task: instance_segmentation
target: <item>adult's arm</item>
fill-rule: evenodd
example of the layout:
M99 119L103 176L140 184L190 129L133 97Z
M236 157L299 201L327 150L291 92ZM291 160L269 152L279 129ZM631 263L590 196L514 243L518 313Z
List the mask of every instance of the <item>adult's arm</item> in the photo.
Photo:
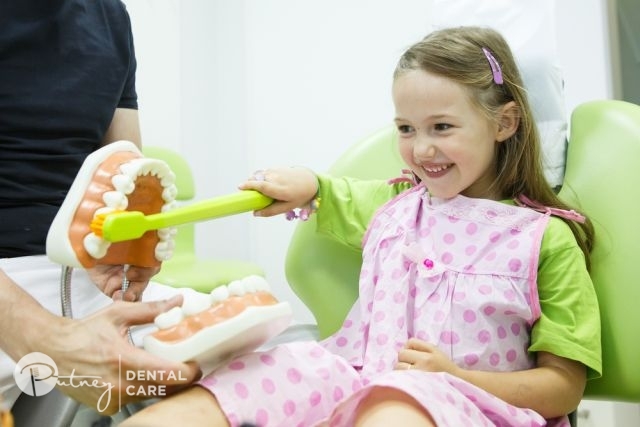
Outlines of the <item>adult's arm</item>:
M149 385L167 385L168 391L186 386L199 376L199 368L193 364L178 363L162 359L129 344L126 337L127 326L152 322L157 315L181 304L183 298L175 297L170 300L147 303L136 303L116 302L86 318L78 320L59 317L48 311L0 269L0 322L3 326L3 331L0 335L0 348L15 361L32 352L41 352L52 358L58 367L59 376L70 376L72 372L78 386L81 376L99 377L99 383L113 386L109 402L103 395L107 387L87 387L59 386L62 391L73 398L91 407L103 409L105 414L114 414L118 409L119 401L124 404L143 398L143 396L133 396L126 392L129 385L138 392L140 385L145 384L144 390L150 390ZM174 372L173 376L151 381L128 380L125 371Z
M105 134L103 141L103 145L120 140L127 140L133 142L140 148L142 144L138 110L129 108L117 108L114 113L114 115L110 125Z

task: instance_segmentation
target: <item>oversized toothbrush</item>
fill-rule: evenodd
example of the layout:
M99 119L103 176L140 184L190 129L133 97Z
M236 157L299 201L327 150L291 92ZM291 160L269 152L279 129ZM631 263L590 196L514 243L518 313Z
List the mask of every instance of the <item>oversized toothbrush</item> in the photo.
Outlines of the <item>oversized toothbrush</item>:
M174 226L190 222L196 222L260 209L270 204L273 200L255 191L242 191L176 208L176 198L175 176L166 163L157 159L145 158L133 143L126 141L118 141L101 148L87 157L51 227L47 239L47 253L52 260L67 266L88 268L98 263L115 265L128 264L146 267L157 266L172 256Z
M190 222L197 222L264 208L273 202L272 199L256 191L248 190L205 200L164 212L147 215L139 211L127 211L117 210L110 213L103 213L95 216L90 226L91 231L105 240L111 242L116 242L139 239L148 231L181 225Z

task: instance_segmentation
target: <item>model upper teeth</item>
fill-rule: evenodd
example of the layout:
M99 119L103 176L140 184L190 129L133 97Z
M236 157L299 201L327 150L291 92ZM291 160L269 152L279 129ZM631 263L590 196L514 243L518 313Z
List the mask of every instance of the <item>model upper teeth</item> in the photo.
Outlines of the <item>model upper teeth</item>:
M443 170L447 169L452 165L448 164L444 164L446 165L441 165L428 167L424 167L425 170L432 173L439 172Z
M131 177L121 174L113 176L111 180L114 187L120 192L125 194L129 194L133 192L135 188L135 183Z
M108 191L104 193L102 198L105 206L111 208L115 210L125 210L128 206L128 199L126 194L122 192L118 191Z
M175 200L177 193L177 189L175 185L175 176L166 163L150 158L137 158L122 164L119 169L120 174L115 174L111 179L114 190L105 192L102 198L105 205L95 211L94 218L101 214L108 213L118 210L126 210L128 203L128 196L134 192L136 179L141 176L152 175L158 178L163 189L162 193L163 205L160 211L165 212L178 206ZM155 256L157 260L162 261L168 260L173 255L175 230L169 228L157 230L159 241L155 249ZM112 243L93 233L89 233L83 240L84 247L88 254L96 259L104 258L111 244Z

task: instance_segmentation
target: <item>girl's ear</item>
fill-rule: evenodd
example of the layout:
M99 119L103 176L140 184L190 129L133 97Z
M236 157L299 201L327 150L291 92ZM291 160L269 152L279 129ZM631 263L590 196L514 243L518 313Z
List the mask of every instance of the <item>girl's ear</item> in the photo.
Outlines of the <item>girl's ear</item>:
M510 101L501 108L498 118L498 130L496 136L496 141L503 142L512 136L516 131L519 125L520 117L520 110L514 101Z

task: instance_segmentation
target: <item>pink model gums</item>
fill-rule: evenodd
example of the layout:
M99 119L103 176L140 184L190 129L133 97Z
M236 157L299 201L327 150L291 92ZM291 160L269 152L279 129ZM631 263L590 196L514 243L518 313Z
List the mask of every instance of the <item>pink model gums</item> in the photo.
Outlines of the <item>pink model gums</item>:
M140 239L115 243L109 242L91 229L91 224L99 215L120 211L139 211L145 214L157 213L174 207L176 193L175 176L164 161L145 157L133 143L126 141L119 141L104 146L87 157L51 226L47 238L47 255L55 262L72 267L88 268L97 264L116 265L128 264L143 267L154 267L172 256L174 231L170 229L146 232Z

